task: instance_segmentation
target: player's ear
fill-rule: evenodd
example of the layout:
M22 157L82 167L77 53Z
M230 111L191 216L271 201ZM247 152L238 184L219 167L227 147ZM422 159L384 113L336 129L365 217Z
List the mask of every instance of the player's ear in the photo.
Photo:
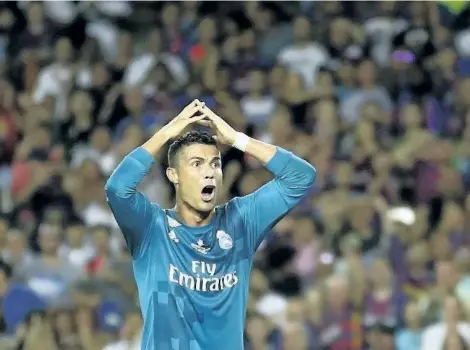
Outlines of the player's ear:
M177 172L175 168L168 167L166 170L166 174L170 182L171 182L175 185L177 185L179 182L179 180Z

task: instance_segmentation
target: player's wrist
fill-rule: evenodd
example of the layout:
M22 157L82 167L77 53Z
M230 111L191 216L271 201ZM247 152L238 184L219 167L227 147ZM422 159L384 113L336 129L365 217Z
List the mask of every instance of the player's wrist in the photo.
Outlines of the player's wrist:
M249 136L241 132L236 132L232 146L233 147L243 152L246 152L246 149L248 145L249 140Z
M152 138L158 139L165 143L169 142L169 141L175 137L176 137L175 135L171 135L171 130L169 130L168 126L163 126L160 130L156 132Z
M147 141L142 145L143 148L154 157L157 157L161 150L165 145L171 139L166 131L163 128L158 131Z

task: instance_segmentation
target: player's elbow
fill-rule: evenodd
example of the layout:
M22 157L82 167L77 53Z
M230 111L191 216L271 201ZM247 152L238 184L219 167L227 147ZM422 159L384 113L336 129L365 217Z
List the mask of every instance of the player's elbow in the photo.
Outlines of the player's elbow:
M316 175L317 173L315 167L308 163L306 163L306 165L302 175L302 185L309 190L314 184L316 179Z
M282 182L285 186L289 187L296 188L299 195L304 195L310 191L313 186L315 182L317 173L315 167L309 163L302 159L298 159L293 165L290 169L288 176L282 177Z
M105 193L107 197L108 198L113 197L126 198L130 196L131 194L128 188L124 185L123 181L119 181L119 178L115 176L111 175L111 176L107 181L105 185Z
M114 182L111 176L107 181L104 188L105 190L106 197L109 198L109 196L111 196L116 194L119 192L118 187L115 180Z
M308 165L307 175L306 175L309 185L312 186L315 182L317 174L316 168L313 165L309 164Z

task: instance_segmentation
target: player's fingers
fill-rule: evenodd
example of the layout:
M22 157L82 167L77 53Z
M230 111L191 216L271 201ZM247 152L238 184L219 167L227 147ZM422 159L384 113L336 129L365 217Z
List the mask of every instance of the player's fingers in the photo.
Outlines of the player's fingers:
M205 106L205 102L200 101L199 99L195 99L193 102L195 106L200 106L198 107L203 108Z
M208 119L215 123L217 123L219 120L220 122L221 117L219 116L206 106L205 105L202 109L202 113L206 115Z
M195 106L199 106L200 108L204 108L205 106L205 102L198 100L200 99L195 99L193 102Z
M186 118L191 118L196 112L200 111L201 108L203 108L204 104L202 103L197 99L195 100L194 100L186 106L184 108L180 114L179 113L178 117L188 119Z
M197 124L209 127L213 127L213 123L209 120L203 119L198 121L197 120Z
M195 108L196 110L196 112L202 112L202 110L205 106L205 102L202 102L196 99L195 101L194 99L194 104L193 108L188 112L190 113L194 111ZM194 112L193 114L190 114L190 117L192 117L194 116Z
M198 101L200 100L194 100L189 103L183 108L182 113L184 113L190 110L199 104Z
M205 115L207 119L213 122L215 121L215 115L209 108L205 107L201 109L204 116Z
M185 111L181 114L181 118L186 119L191 119L196 113L201 112L202 112L202 108L200 105L194 104L192 107Z
M196 103L197 111L202 113L202 112L205 107L205 102L199 102L197 104ZM198 99L197 101L199 101Z
M202 116L196 116L187 120L188 124L198 123L202 121L202 120L207 117L204 115L200 115Z

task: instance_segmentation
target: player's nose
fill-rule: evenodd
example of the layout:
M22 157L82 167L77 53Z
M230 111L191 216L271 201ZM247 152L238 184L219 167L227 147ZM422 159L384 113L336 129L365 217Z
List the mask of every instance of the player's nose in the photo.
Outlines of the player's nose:
M215 169L211 166L204 166L202 173L204 179L207 180L207 179L211 180L215 178L215 173L216 175Z
M210 167L207 167L204 171L204 178L207 179L213 179L215 174L214 170Z

